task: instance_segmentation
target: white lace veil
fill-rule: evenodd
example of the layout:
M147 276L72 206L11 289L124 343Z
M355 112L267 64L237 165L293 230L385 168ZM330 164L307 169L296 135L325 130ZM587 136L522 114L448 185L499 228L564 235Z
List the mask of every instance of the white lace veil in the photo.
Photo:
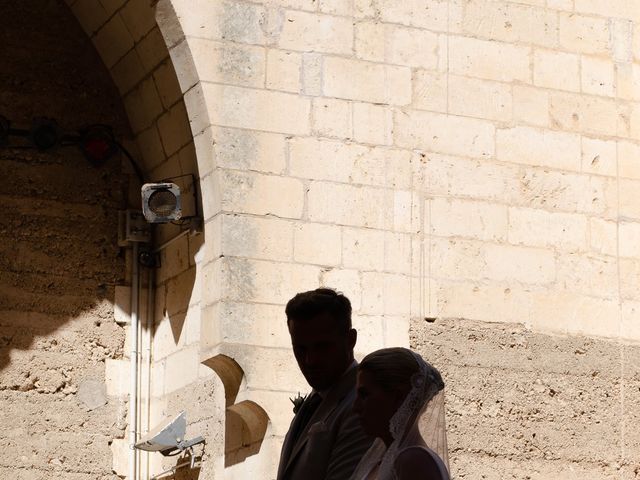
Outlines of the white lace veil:
M393 441L388 448L381 439L377 439L366 453L350 479L355 480L362 480L380 463L380 467L377 475L378 480L391 480L395 478L394 463L399 453L407 446L419 444L419 440L416 435L422 436L427 446L436 452L443 461L448 469L448 455L446 435L444 400L444 383L438 370L425 361L416 352L411 352L416 360L419 368L411 377L412 388L403 402L390 421L390 431Z

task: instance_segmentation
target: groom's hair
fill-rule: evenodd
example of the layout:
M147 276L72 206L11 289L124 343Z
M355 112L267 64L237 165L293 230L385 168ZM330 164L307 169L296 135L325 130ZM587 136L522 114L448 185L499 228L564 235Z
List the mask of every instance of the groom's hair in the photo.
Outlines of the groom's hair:
M287 303L285 311L288 325L293 320L308 320L323 315L328 315L336 321L340 330L346 333L352 328L352 322L351 318L352 308L349 299L341 293L329 288L319 288L314 290L300 293L296 295Z

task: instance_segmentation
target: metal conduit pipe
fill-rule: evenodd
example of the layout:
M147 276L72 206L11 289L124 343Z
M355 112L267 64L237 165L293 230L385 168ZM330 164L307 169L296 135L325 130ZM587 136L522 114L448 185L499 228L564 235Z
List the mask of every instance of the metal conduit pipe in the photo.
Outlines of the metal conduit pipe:
M138 330L139 326L138 317L139 295L139 267L138 258L139 248L137 242L133 242L132 257L131 300L131 313L130 317L131 341L130 364L130 394L129 403L130 425L129 440L130 444L129 461L129 480L137 480L137 452L134 447L137 441L138 378Z

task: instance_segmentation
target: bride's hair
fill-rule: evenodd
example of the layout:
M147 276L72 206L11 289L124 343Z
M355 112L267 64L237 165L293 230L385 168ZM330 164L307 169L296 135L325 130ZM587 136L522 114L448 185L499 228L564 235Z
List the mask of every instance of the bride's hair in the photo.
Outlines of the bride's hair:
M374 380L382 389L387 391L398 390L410 390L412 385L411 380L413 375L420 369L414 353L405 348L396 347L381 349L373 352L367 355L358 366L359 370L369 372ZM434 383L435 390L440 392L444 387L444 383L441 376L437 370L434 368L429 380Z

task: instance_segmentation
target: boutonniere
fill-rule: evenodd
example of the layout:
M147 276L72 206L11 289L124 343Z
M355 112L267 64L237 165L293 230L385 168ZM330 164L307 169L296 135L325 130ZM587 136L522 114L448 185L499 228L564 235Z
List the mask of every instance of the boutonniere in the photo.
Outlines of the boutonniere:
M297 414L305 400L307 396L307 395L302 396L299 392L295 398L289 398L293 405L293 414Z

